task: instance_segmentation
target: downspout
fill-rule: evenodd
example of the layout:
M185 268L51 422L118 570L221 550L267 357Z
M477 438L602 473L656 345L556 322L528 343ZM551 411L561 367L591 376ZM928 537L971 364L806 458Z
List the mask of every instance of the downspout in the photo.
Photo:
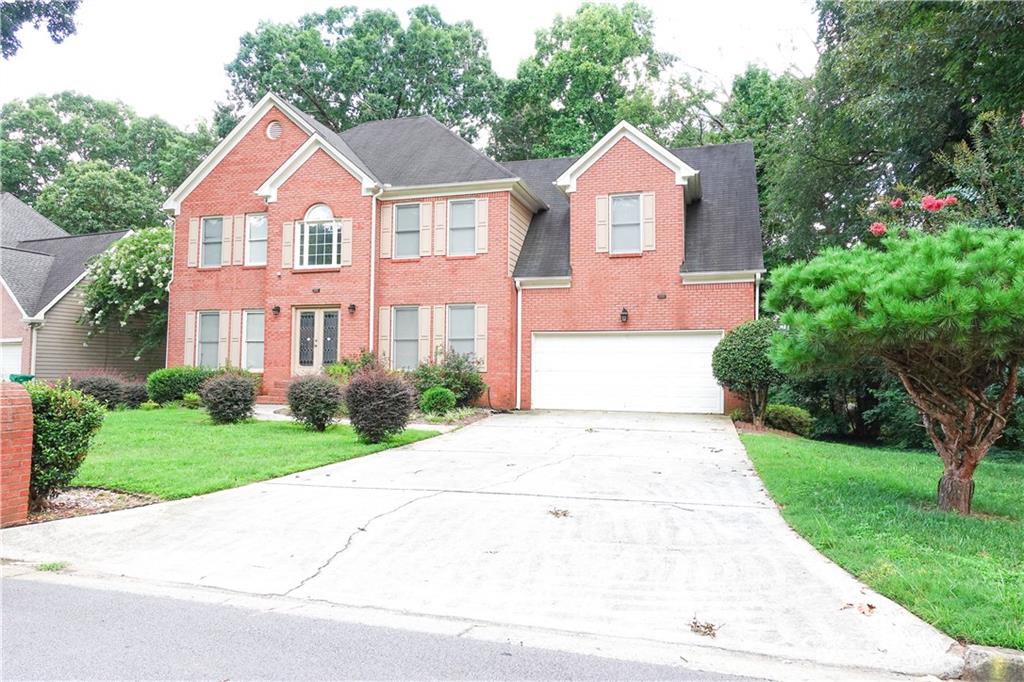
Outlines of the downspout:
M516 330L517 334L516 343L516 380L515 409L520 411L521 407L522 377L522 288L518 279L515 280L516 294Z
M369 331L368 348L370 353L374 353L374 345L375 335L374 330L376 310L375 289L376 279L375 275L377 252L376 242L377 228L377 198L390 186L386 184L376 185L375 192L371 196L371 237L369 281Z
M755 320L760 318L760 289L761 273L755 273Z

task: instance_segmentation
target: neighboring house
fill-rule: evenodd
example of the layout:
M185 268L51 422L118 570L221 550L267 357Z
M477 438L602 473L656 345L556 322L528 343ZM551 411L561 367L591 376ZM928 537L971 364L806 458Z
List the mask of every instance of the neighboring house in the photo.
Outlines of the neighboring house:
M41 378L58 378L89 369L110 369L141 376L163 365L164 348L136 360L132 351L133 339L122 330L111 330L88 339L85 327L77 323L82 313L82 284L89 261L127 233L123 231L72 236L9 193L0 194L0 280L2 287L0 298L0 374L5 379L12 373L33 374Z
M763 263L753 152L749 143L668 150L623 122L581 157L496 163L429 116L370 122L338 134L269 93L169 198L164 206L176 216L173 280L170 293L167 365L237 365L264 373L262 401L282 401L289 379L365 349L375 352L392 368L410 369L447 347L476 357L490 390L483 400L496 408L561 408L721 413L727 402L711 371L711 352L726 330L757 316L757 290Z

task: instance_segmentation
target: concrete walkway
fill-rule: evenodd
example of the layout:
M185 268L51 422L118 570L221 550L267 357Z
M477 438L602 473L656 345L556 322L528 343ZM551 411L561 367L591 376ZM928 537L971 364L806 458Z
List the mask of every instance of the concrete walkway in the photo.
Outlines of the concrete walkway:
M722 417L555 412L501 415L414 445L262 483L181 501L3 531L2 556L20 561L65 561L81 573L125 576L150 583L201 586L290 605L341 605L346 619L426 619L455 625L461 635L626 658L778 679L878 679L889 674L955 676L964 662L948 650L954 642L828 562L788 528L761 487L730 422ZM718 627L714 638L692 632L693 619Z

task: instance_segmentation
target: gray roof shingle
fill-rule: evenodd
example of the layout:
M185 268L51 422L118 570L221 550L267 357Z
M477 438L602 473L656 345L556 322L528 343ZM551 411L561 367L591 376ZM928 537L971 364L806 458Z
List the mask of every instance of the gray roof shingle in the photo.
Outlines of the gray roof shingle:
M50 238L66 236L68 233L40 214L12 194L5 192L0 195L0 242L0 246L15 247L19 241L30 239Z
M701 174L702 197L686 207L685 259L680 268L683 273L763 270L763 253L753 148L749 142L670 150ZM517 175L552 208L534 215L513 276L521 279L571 275L570 256L569 204L567 198L553 183L578 157L505 162L504 166Z

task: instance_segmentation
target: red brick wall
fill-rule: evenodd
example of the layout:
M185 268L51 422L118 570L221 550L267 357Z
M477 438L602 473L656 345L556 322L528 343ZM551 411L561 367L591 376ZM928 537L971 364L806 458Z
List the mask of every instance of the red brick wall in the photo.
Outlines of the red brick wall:
M28 325L22 321L22 316L15 302L7 292L6 287L0 286L0 338L9 339L20 338L22 342L21 347L21 366L20 373L27 374L31 372L31 338L32 332ZM8 377L0 377L1 380Z
M31 468L33 421L31 401L27 392L21 385L0 380L0 526L7 526L24 522L27 517Z
M683 285L678 271L683 261L683 187L675 184L674 173L629 140L622 139L577 179L577 191L571 194L571 287L567 289L528 289L523 291L522 384L522 408L530 408L531 334L536 331L727 330L755 316L753 283ZM625 256L596 252L596 196L624 192L654 192L656 197L656 250ZM628 322L624 324L618 319L622 308L629 310ZM735 400L727 395L726 410L735 406Z

